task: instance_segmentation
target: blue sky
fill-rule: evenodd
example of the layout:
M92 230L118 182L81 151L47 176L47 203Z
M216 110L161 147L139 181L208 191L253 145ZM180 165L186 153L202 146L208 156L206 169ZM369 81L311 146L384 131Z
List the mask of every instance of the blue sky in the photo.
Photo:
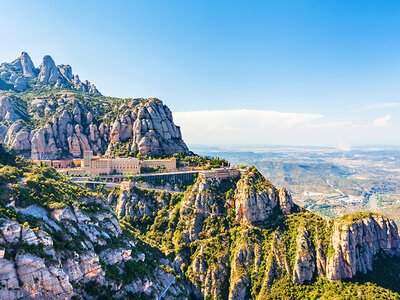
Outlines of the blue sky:
M37 66L45 54L50 54L58 64L70 64L74 72L96 84L102 94L123 97L159 97L175 112L175 118L189 143L206 144L232 144L236 143L265 144L334 145L347 147L358 144L399 144L400 116L400 1L166 1L159 1L3 1L0 5L0 41L0 61L11 61L23 51L28 51Z

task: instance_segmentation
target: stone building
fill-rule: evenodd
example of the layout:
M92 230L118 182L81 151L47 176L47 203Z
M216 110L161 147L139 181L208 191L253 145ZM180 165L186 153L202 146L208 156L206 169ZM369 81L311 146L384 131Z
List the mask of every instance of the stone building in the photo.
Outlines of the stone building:
M115 158L96 156L98 157L93 157L93 151L85 151L82 163L83 174L98 175L107 175L115 173L140 173L140 163L139 159L130 157L126 158Z
M160 159L144 160L140 162L142 167L146 167L147 168L151 167L155 168L160 167L165 167L166 170L175 170L176 168L176 159L177 158L173 157L170 159Z
M216 168L209 171L201 171L198 173L206 178L209 178L222 180L224 179L233 178L237 177L241 175L241 171L239 169L233 168Z
M121 158L116 158L97 156L93 157L93 151L85 151L81 167L82 165L83 174L96 175L107 175L115 173L121 174L122 173L131 173L135 174L140 173L141 167L152 167L156 168L159 167L163 167L167 170L171 171L176 169L176 158L155 160L148 160L140 161L139 159L131 157Z

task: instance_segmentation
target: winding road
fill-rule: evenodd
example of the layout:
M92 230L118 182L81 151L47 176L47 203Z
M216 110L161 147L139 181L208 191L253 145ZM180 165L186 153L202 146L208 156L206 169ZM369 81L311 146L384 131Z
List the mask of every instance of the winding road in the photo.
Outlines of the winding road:
M172 281L168 284L164 291L162 292L158 298L158 300L161 300L162 298L168 290L169 289L171 285L175 283L175 276Z

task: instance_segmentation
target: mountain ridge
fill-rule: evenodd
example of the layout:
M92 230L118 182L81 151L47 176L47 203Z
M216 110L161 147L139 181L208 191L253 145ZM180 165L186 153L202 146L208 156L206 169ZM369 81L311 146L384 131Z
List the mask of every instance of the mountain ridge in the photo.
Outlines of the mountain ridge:
M226 160L200 157L189 151L168 107L158 98L121 99L103 96L94 92L76 91L71 67L64 65L56 66L51 57L46 56L39 70L35 68L27 53L5 66L10 74L5 81L14 88L0 93L0 298L107 299L111 298L146 299L240 299L367 298L387 297L400 299L400 291L395 276L389 278L383 274L400 274L400 239L397 227L393 220L372 212L354 214L331 220L326 220L294 203L290 193L284 188L278 189L253 166L245 168L226 179L208 177L202 172L191 182L168 179L159 186L150 180L141 186L89 189L75 183L52 168L42 164L38 165L16 154L32 159L63 159L82 156L83 151L91 150L96 154L108 153L113 156L174 156L179 164L208 169L230 165ZM23 91L16 90L15 83L19 77L30 85ZM360 276L365 278L362 283L353 282ZM381 263L385 265L385 270L376 265ZM386 279L378 282L379 276Z
M78 75L73 75L71 67L67 65L56 66L51 56L45 56L39 68L35 68L28 54L24 53L10 64L2 64L0 68L0 78L7 80L11 84L19 78L26 79L29 83L26 89L19 89L0 91L0 139L8 146L28 158L39 160L80 158L85 150L91 150L96 154L110 153L118 156L120 152L136 156L137 154L155 156L170 155L181 152L188 153L188 149L182 138L180 128L174 124L172 113L166 105L156 98L122 99L102 96L93 85L88 82L81 83Z
M83 92L96 94L100 94L96 87L87 80L83 82L80 80L78 75L73 75L71 65L56 65L51 56L45 55L41 64L36 68L28 53L22 52L20 56L11 63L2 63L0 66L0 78L6 82L12 85L14 90L18 92L22 92L30 89L36 86L45 86L57 88L66 88Z

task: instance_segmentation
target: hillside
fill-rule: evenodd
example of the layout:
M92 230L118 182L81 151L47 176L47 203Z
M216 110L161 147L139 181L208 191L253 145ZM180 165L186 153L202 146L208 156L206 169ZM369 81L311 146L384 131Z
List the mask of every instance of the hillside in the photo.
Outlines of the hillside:
M221 181L200 177L183 193L134 188L128 191L113 190L107 197L76 185L49 167L34 165L1 149L1 180L0 275L1 280L0 297L10 299L25 297L69 298L74 295L89 297L108 297L153 298L167 290L166 299L184 298L237 299L295 298L314 297L351 296L399 298L397 280L388 275L399 271L400 240L395 223L381 215L369 213L348 216L328 222L314 214L296 206L285 189L278 190L254 168L250 168L239 178ZM346 282L357 277L360 283Z
M76 294L88 298L102 294L114 297L127 297L145 299L152 299L161 295L168 285L175 297L185 297L186 293L183 287L164 266L165 256L159 251L134 238L132 234L121 225L104 197L74 184L50 167L32 165L23 159L17 158L0 149L0 188L1 192L0 211L0 299L38 298L43 299L69 299Z
M377 298L384 295L388 297L400 297L396 279L378 283L386 289L368 283L360 284L347 281L362 273L365 282L375 282L370 278L380 278L386 272L399 273L400 241L397 228L393 221L381 215L372 213L361 213L327 221L314 214L295 205L285 189L278 190L254 168L249 168L241 178L219 181L199 177L193 186L189 187L180 201L159 201L157 195L143 195L137 189L110 194L109 199L111 205L123 211L122 222L127 223L136 234L166 253L171 260L174 271L185 280L188 290L199 299L245 299L288 298L322 297L362 295ZM374 266L391 259L393 266L386 265L385 270L373 272ZM151 205L156 200L157 205Z

